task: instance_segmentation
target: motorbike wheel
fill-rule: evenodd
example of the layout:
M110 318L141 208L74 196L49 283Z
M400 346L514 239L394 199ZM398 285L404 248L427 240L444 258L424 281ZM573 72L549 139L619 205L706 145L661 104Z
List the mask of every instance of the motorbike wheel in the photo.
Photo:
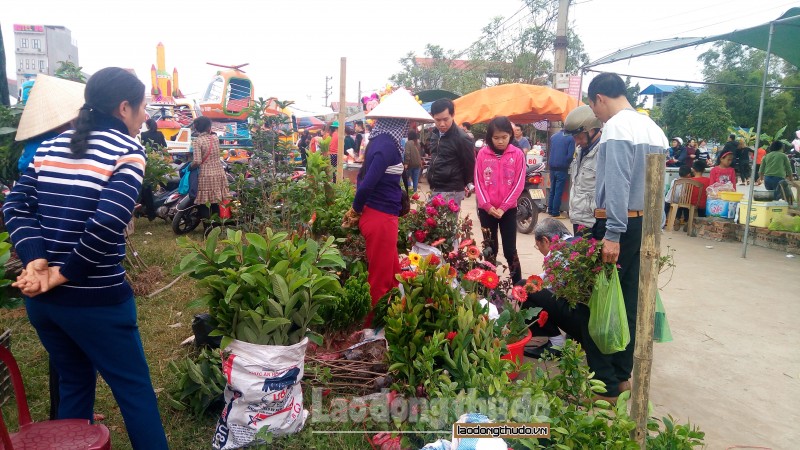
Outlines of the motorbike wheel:
M517 231L524 234L530 234L534 229L537 223L540 210L527 191L523 191L518 200L517 207Z
M195 206L182 211L178 211L172 222L172 228L175 234L180 235L186 234L194 230L201 222L201 220L198 214L198 208Z

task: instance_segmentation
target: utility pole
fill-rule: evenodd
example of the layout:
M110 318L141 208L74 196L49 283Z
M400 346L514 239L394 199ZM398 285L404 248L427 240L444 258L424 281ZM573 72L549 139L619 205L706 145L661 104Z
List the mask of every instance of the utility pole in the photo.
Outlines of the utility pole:
M567 35L568 13L570 0L559 0L559 7L557 19L557 25L556 36L554 46L555 53L554 58L554 76L559 73L563 73L566 71L566 67L568 40ZM556 85L554 78L554 87Z
M340 66L340 88L338 120L339 126L338 141L337 145L338 153L338 160L335 169L338 182L340 183L344 182L344 176L343 172L344 164L344 146L346 111L346 57L341 57Z
M325 83L325 93L324 95L325 99L325 103L323 106L327 107L330 106L329 101L328 101L330 96L332 92L332 86L329 86L329 82L332 80L332 76L326 76Z

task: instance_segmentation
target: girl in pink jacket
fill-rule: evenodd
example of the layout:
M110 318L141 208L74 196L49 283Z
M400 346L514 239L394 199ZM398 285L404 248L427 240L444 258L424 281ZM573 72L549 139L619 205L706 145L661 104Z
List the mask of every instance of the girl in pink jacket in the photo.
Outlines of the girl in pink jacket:
M511 280L515 283L521 280L521 270L516 248L516 223L517 201L525 184L526 166L524 153L518 148L510 144L513 134L512 124L506 116L497 116L489 123L485 140L486 144L477 155L475 169L475 185L479 220L483 231L485 244L490 249L493 260L498 252L498 227L502 236L503 252L509 266Z

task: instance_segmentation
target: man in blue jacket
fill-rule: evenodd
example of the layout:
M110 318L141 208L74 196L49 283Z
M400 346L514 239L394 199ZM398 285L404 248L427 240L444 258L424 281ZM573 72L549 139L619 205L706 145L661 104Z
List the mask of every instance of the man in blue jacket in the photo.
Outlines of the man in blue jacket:
M562 195L564 191L565 185L569 177L569 168L572 162L575 149L575 143L573 137L561 131L551 137L548 162L550 172L550 190L547 204L548 212L552 217L559 218L567 218L562 216L560 211Z

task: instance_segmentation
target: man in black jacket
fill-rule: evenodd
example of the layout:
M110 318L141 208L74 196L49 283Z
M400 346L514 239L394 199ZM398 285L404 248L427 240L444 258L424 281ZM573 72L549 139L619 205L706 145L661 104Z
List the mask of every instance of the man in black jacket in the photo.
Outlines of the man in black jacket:
M475 161L475 155L472 142L466 134L453 120L455 106L450 99L440 99L431 104L431 114L434 118L438 136L433 138L429 168L427 174L427 179L430 186L432 195L442 194L445 200L453 199L459 206L464 198L466 193L473 188L473 184Z

